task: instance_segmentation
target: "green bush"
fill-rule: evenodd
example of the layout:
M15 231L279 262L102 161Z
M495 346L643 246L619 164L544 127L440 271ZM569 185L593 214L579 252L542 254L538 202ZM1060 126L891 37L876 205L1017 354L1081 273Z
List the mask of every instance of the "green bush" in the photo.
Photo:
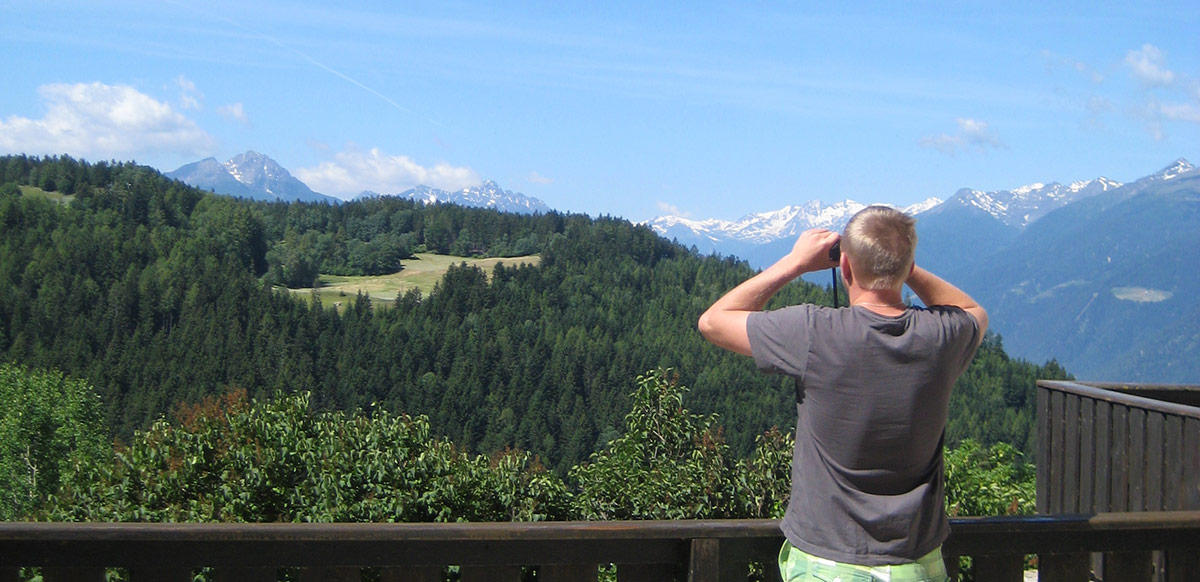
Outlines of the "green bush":
M0 442L0 520L25 519L40 506L46 497L58 490L60 482L72 480L77 466L102 457L109 447L105 439L98 397L86 382L66 378L61 372L45 371L32 371L10 364L0 364Z

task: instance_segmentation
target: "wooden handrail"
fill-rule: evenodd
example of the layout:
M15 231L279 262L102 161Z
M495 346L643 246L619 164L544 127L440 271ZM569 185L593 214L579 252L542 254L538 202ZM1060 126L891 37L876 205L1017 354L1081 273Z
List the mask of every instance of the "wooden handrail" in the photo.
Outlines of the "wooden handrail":
M185 567L245 568L316 567L394 567L440 571L445 565L483 567L494 576L505 567L537 565L549 572L567 573L558 580L595 579L596 564L617 564L619 580L660 579L667 571L693 581L745 579L746 562L766 562L769 575L782 538L775 520L682 520L672 521L398 524L358 523L320 524L267 523L257 524L94 523L0 522L0 580L15 579L15 567L90 568L116 567L158 572ZM952 519L952 533L944 548L947 556L977 555L977 564L1005 564L1006 573L1027 554L1071 556L1069 564L1083 564L1078 557L1089 552L1140 552L1136 564L1149 563L1149 550L1183 550L1194 556L1200 548L1200 511L1182 511ZM1007 574L994 578L979 579L1008 580Z
M1115 388L1122 387L1132 387L1155 388L1166 390L1167 386L1142 385L1041 380L1036 381L1039 387L1088 397L1094 399L1173 414L1181 416L1200 419L1200 407L1161 400L1139 395L1134 391L1123 391ZM1175 390L1196 390L1200 389L1196 387L1179 385L1168 387Z

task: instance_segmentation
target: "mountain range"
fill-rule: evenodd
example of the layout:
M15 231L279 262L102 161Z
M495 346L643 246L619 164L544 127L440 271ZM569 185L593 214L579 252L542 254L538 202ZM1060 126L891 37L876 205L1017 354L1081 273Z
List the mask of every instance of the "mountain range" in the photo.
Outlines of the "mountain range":
M919 240L917 262L967 290L990 311L991 329L1001 335L1006 351L1017 357L1040 362L1054 359L1080 379L1149 382L1200 382L1200 273L1192 263L1200 253L1200 170L1183 158L1154 173L1126 185L1104 177L1072 183L1039 183L1005 191L960 190L944 202L933 199L905 210L916 217ZM827 205L815 202L747 216L731 222L662 216L647 223L662 235L707 252L738 256L757 268L769 265L788 251L799 233L814 226L840 230L862 204L849 200Z
M1009 190L985 191L963 188L944 201L935 197L902 209L918 218L918 263L967 290L989 310L992 330L1001 335L1007 353L1038 363L1053 359L1082 380L1200 383L1200 272L1192 263L1200 253L1200 170L1183 158L1154 173L1126 185L1103 176L1087 181L1037 183ZM708 253L739 257L756 267L766 267L788 251L801 231L818 226L840 231L853 214L867 205L851 200L826 205L815 201L748 215L734 221L662 216L645 223L660 235ZM223 163L210 158L182 167L166 175L217 193L261 200L343 202L313 191L268 157L251 151ZM361 193L356 199L386 195L404 197L428 204L448 203L522 213L551 212L543 202L487 181L479 186L450 192L421 185L396 194ZM828 277L813 275L812 281L827 285Z
M343 203L342 199L315 192L269 156L253 151L248 151L222 163L211 157L181 167L164 175L170 178L177 179L189 185L223 195L266 201ZM539 199L501 188L496 182L489 180L480 185L453 191L447 191L420 185L397 194L383 194L367 191L360 193L355 199L383 196L405 197L428 204L449 203L472 207L489 208L505 212L524 213L550 212L550 208Z
M462 206L494 209L498 211L527 214L551 212L551 210L544 202L537 198L503 189L495 181L487 180L480 186L470 187L455 191L447 191L421 185L390 196L406 198L427 204L446 203L456 204ZM389 196L370 191L366 191L355 197L356 200L370 197Z

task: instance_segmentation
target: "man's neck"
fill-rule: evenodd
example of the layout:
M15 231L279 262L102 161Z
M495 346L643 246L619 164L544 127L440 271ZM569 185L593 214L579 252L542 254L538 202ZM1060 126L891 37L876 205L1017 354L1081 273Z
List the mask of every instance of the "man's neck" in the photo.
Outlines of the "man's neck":
M859 289L852 285L848 292L851 306L861 306L871 311L885 315L895 315L904 311L907 307L902 300L900 289L876 290Z

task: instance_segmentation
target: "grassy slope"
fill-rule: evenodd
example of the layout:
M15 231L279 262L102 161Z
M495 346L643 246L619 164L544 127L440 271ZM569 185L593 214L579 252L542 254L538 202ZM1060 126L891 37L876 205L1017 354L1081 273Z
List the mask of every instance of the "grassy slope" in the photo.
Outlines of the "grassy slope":
M503 263L509 266L515 266L522 263L536 265L541 261L537 255L518 257L476 259L426 253L417 253L416 258L403 261L403 271L389 275L352 277L346 276L321 275L316 289L294 289L293 292L305 297L314 297L327 307L342 307L351 303L360 291L370 295L373 303L377 307L390 305L396 297L413 288L419 289L423 294L428 295L450 266L464 263L478 267L490 275L496 264Z

